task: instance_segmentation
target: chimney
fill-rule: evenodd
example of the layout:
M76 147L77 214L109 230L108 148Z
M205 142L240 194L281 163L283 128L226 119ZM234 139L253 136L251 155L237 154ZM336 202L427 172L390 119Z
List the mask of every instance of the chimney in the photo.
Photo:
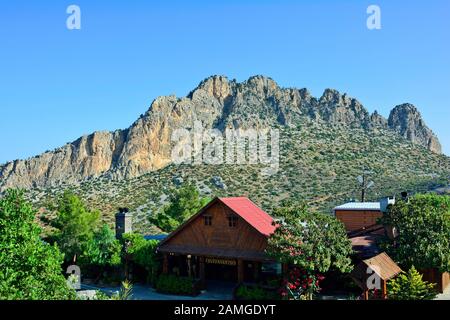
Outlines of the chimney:
M407 201L409 196L408 192L406 191L405 191L401 192L401 194L402 200Z
M133 214L129 212L128 208L119 208L119 213L117 213L115 217L116 233L116 239L120 239L124 233L127 233L132 232L132 222Z
M390 205L394 205L395 203L395 197L387 197L380 200L380 208L381 212L386 213L387 213L388 209Z

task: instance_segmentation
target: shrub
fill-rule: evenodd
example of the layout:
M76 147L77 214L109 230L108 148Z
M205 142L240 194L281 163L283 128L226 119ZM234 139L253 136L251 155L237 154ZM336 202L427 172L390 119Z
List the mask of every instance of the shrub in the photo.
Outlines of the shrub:
M344 225L332 216L312 211L305 203L288 203L274 210L274 216L281 218L280 223L269 239L266 251L268 255L277 260L290 266L290 274L280 289L282 295L286 297L293 292L296 299L302 295L311 299L320 289L319 283L324 278L318 273L324 273L334 269L343 273L351 271L351 258L352 248L351 243L347 236Z
M133 233L127 233L123 235L122 240L125 248L124 253L125 260L129 257L137 264L143 267L148 273L148 281L153 284L155 281L156 277L160 264L156 251L159 242L155 240L146 240L141 234Z
M36 212L25 199L22 191L14 190L8 190L4 196L0 198L0 300L66 300L75 298L75 291L68 286L61 267L63 256L59 249L42 241L40 237L41 229L35 221Z
M274 300L279 299L277 294L273 292L269 291L266 290L260 287L242 285L237 288L235 295L237 299L248 300Z
M383 224L395 227L398 231L398 235L394 240L388 239L381 246L390 256L404 268L408 268L414 266L420 269L436 268L443 272L450 271L450 197L430 194L412 196L408 201L398 201L392 206L388 212L381 220Z
M180 277L173 275L160 275L156 282L156 289L158 292L171 294L184 295L194 295L199 294L195 288L194 280L191 278Z
M407 273L402 273L396 278L388 282L388 298L394 300L429 300L433 299L436 295L436 291L434 289L435 284L431 284L423 280L421 274L412 266Z
M132 293L133 287L133 285L129 282L126 280L122 282L122 283L120 291L115 295L112 298L112 300L131 300L133 295Z

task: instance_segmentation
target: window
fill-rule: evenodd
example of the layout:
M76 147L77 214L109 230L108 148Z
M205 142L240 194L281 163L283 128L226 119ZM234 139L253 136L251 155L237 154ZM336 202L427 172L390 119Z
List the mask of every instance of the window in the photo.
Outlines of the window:
M238 218L235 216L229 216L228 219L229 227L235 227L237 226L237 222Z
M212 224L212 216L204 216L204 222L205 226L211 226Z

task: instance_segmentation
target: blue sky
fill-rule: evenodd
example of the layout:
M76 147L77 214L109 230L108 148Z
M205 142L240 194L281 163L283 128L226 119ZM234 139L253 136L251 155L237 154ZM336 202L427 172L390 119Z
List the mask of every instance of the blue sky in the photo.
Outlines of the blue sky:
M325 88L333 88L357 98L371 111L377 110L386 116L395 105L406 102L414 103L421 111L427 123L440 138L446 154L450 154L450 1L349 1L324 0L296 1L239 1L235 0L213 1L19 1L2 2L0 10L0 163L19 158L26 158L54 148L96 130L112 130L127 127L148 109L153 99L160 95L175 94L183 97L203 79L214 74L221 74L242 81L255 74L269 75L282 86L306 88L319 97ZM366 29L366 9L371 3L381 6L382 30ZM81 7L81 30L67 30L66 25L66 9L71 3Z

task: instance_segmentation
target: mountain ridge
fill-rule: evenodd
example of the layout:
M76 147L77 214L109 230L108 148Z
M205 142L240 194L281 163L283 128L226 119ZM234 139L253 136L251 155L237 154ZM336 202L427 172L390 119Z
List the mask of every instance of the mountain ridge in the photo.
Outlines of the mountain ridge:
M407 103L396 106L387 119L375 112L370 114L358 100L333 89L326 89L320 98L313 97L307 89L282 88L271 78L258 75L240 83L223 76L216 75L205 79L185 97L161 96L155 99L148 110L128 128L112 131L98 131L80 138L59 148L25 160L15 160L0 166L0 191L10 187L32 188L53 186L63 183L78 183L89 178L107 175L112 179L132 178L163 168L171 163L171 147L170 138L173 130L179 128L189 128L194 121L201 121L206 128L260 128L278 125L289 127L305 119L329 125L370 130L390 130L408 141L421 146L435 153L441 154L441 146L438 139L425 123L416 107Z

